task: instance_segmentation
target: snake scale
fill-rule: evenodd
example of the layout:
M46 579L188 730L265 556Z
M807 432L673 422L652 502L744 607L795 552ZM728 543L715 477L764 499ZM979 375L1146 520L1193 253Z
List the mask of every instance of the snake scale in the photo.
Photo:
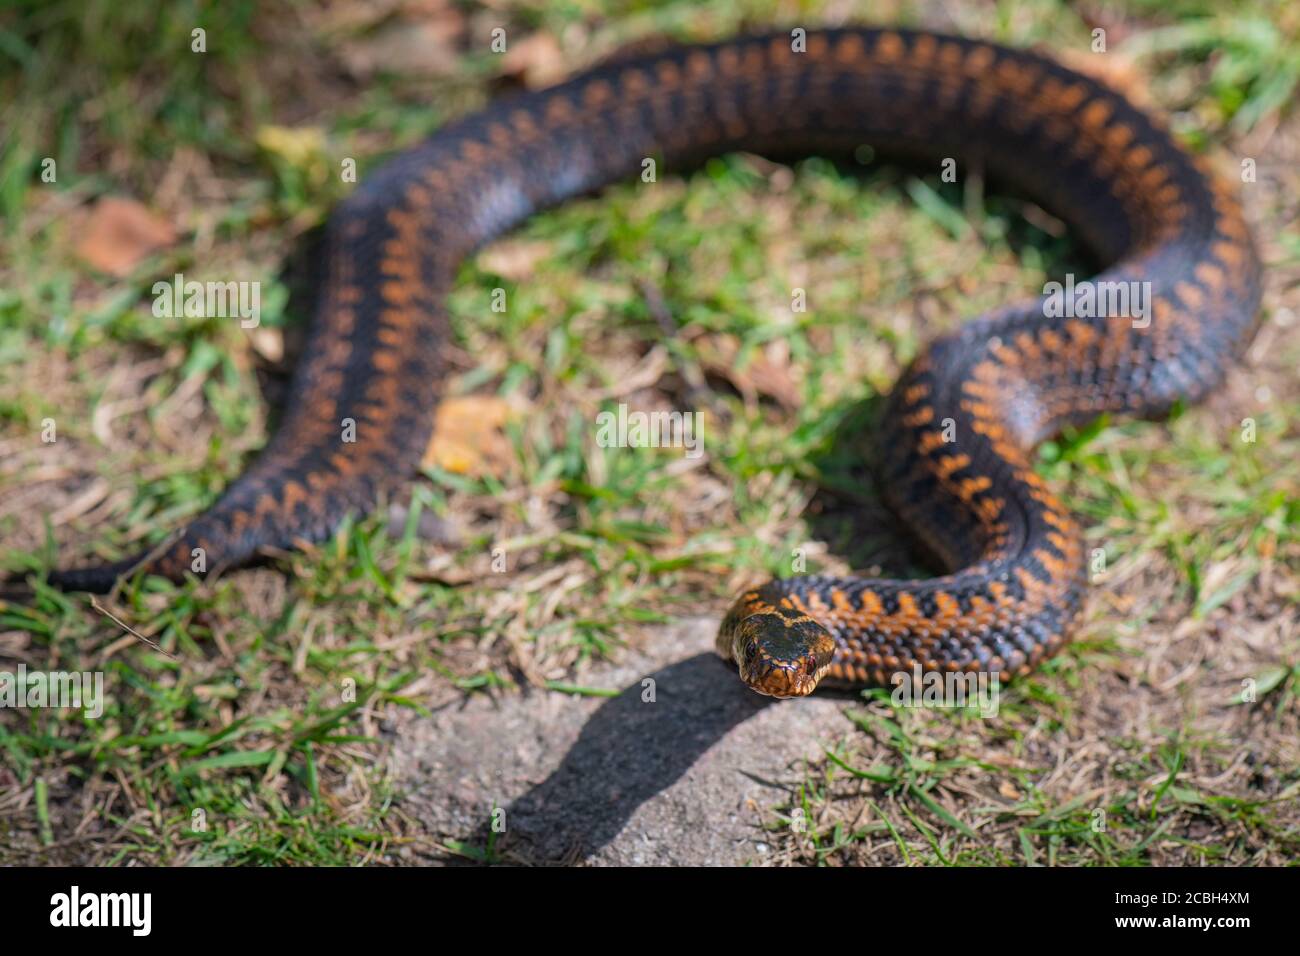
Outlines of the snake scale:
M1077 621L1087 581L1081 529L1033 469L1033 448L1056 431L1109 413L1153 415L1206 396L1250 339L1259 305L1261 269L1232 186L1179 146L1162 126L1112 89L1037 53L926 32L846 28L807 34L803 46L786 33L668 49L607 63L558 86L505 99L450 124L366 178L332 214L325 233L324 287L281 425L252 466L158 553L50 575L61 588L102 591L136 568L180 580L202 548L209 571L242 563L263 549L328 538L347 514L367 511L381 492L410 477L431 434L436 394L450 372L439 346L449 335L445 299L466 256L543 208L638 173L647 157L679 169L724 152L847 153L865 143L886 154L982 167L1064 220L1106 267L1094 282L1135 284L1149 294L1146 313L1062 316L1041 297L986 313L937 339L908 367L888 399L881 427L879 472L886 499L919 540L944 562L947 573L924 581L808 576L776 580L740 595L721 626L717 648L754 690L780 698L807 694L821 682L854 686L883 683L902 669L1022 674L1062 646ZM342 441L344 419L355 421L354 441Z

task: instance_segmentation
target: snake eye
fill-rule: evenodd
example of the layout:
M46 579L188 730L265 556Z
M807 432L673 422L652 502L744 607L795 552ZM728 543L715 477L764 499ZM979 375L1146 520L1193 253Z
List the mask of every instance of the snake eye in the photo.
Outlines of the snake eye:
M814 658L809 658L805 665L805 671L810 678L816 675L818 668L817 660Z
M745 645L743 652L743 656L745 663L752 663L756 657L758 652L757 644L753 642L750 642Z

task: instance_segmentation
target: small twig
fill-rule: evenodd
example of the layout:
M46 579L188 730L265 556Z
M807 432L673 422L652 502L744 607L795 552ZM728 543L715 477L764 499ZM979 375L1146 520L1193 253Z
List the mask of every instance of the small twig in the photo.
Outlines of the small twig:
M180 658L163 649L158 643L144 636L114 615L100 604L96 598L92 596L91 601L91 607L107 617L127 632L159 653L179 663Z
M706 380L697 367L678 350L674 349L673 345L680 342L680 330L676 324L662 292L656 284L649 280L642 280L638 284L649 313L656 322L674 365L684 381L689 398L697 408L706 406L710 395Z

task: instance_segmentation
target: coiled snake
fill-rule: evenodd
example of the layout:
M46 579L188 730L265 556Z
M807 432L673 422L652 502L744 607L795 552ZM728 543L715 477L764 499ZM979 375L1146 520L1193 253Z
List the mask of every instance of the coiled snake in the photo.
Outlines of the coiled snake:
M1144 310L1053 309L1045 297L998 309L937 340L908 368L889 399L879 442L881 487L904 522L950 569L944 576L922 581L810 576L775 581L741 595L722 623L717 647L753 689L782 698L809 693L821 680L852 685L884 683L899 670L981 671L1008 677L1024 672L1060 647L1079 615L1086 579L1081 531L1032 468L1032 449L1047 436L1105 413L1154 414L1207 395L1251 336L1260 297L1260 267L1233 191L1149 117L1111 89L1035 53L923 32L851 29L807 33L805 46L783 34L664 51L609 63L556 87L504 100L454 123L369 176L329 218L324 287L282 425L254 464L160 554L50 575L62 588L101 591L137 566L179 580L201 548L210 569L242 563L260 550L327 538L347 513L368 510L379 492L410 476L430 436L435 395L448 372L438 345L449 333L444 298L465 256L544 207L634 174L650 156L677 168L725 151L847 152L864 143L888 152L981 165L1063 218L1108 267L1095 281L1146 293ZM341 441L341 421L355 420L355 441Z

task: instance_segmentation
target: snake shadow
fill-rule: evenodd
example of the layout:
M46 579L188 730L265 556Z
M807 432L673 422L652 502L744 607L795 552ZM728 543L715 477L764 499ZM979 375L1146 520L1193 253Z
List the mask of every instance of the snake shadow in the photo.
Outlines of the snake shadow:
M270 358L253 350L253 367L257 386L267 409L269 433L277 429L286 411L292 379L306 346L321 297L325 278L326 227L322 224L307 229L290 243L276 276L289 294L276 329L281 336L283 352L279 357Z
M521 864L574 864L591 856L616 837L641 805L679 780L699 757L734 728L775 702L752 692L737 679L733 669L711 651L700 653L645 675L654 680L655 702L645 702L642 677L602 704L591 715L558 767L547 778L505 807L506 832L492 834L490 821L485 821L466 842L480 850L490 847L488 861ZM447 856L443 862L465 864L466 858Z

